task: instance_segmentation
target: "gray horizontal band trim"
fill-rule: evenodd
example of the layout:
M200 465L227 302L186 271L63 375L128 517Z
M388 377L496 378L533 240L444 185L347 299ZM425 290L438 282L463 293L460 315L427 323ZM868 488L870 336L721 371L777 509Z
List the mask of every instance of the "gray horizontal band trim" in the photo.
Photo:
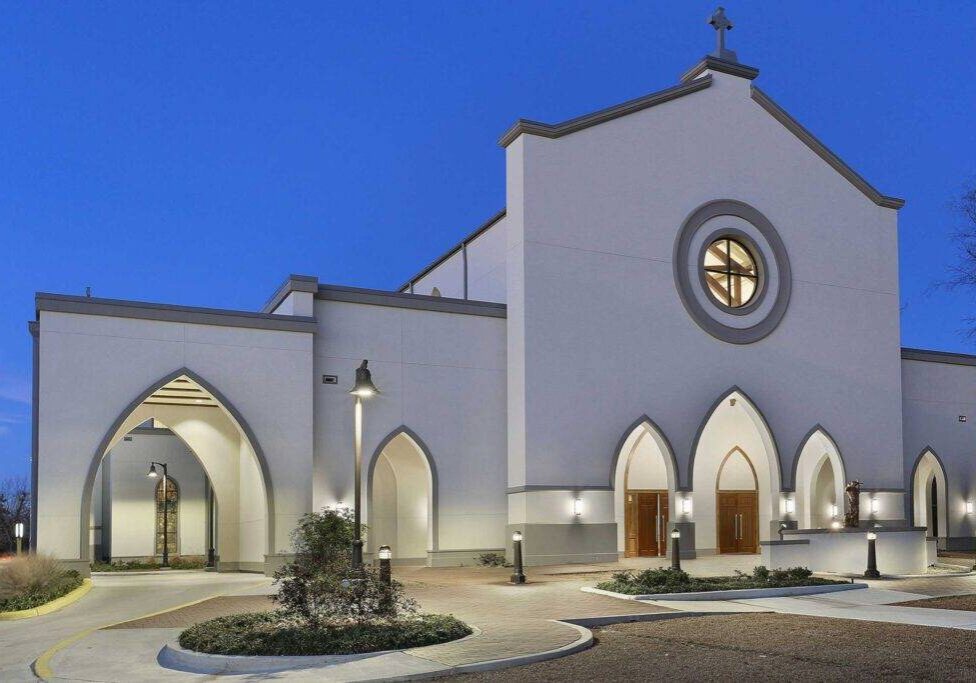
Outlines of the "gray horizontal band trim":
M778 540L760 541L759 546L773 546L796 545L802 545L811 543L809 539L794 539L790 540Z
M901 348L901 359L906 360L941 363L948 364L971 366L976 366L976 355L963 354L910 348Z
M463 249L465 245L470 243L494 225L506 215L506 208L503 208L468 235L457 244L404 283L399 289L400 291L409 290L410 286L415 283L449 258Z
M869 487L861 487L859 492L866 493L907 493L906 489L902 488L893 488L879 487L875 488Z
M821 142L809 131L804 127L756 86L752 84L751 89L752 99L755 101L820 157L872 201L878 205L886 208L899 209L905 204L905 200L883 195Z
M705 56L702 60L683 74L680 79L682 83L694 79L705 71L710 70L724 73L745 78L751 80L755 79L759 74L759 69L741 64L710 56Z
M524 133L550 138L557 138L630 114L658 105L707 88L713 83L710 75L660 91L557 124L550 124L520 119L500 137L498 144L505 148L520 135Z
M785 529L781 531L785 535L801 535L818 534L865 533L869 531L880 533L895 532L926 531L926 527L896 526L887 527L881 526L870 526L869 520L862 520L865 525L858 527L845 527L838 529Z
M330 285L320 285L316 297L322 300L440 312L503 318L507 317L507 306L503 304L405 293Z
M182 306L154 303L43 293L35 295L35 305L38 312L42 311L141 319L170 322L313 333L317 327L314 318L299 316L283 316L232 310Z
M507 488L506 493L511 494L540 491L608 491L613 490L613 487L606 485L541 485L532 484L512 487Z
M279 306L282 302L291 292L296 291L315 293L318 287L318 278L314 276L299 275L291 274L285 280L278 288L261 309L261 313L270 313Z

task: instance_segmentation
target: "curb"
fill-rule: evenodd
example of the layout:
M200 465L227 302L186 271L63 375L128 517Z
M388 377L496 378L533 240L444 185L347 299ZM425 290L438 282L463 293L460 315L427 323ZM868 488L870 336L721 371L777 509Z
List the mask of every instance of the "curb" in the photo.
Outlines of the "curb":
M329 667L395 653L411 654L411 650L418 650L423 648L411 648L342 655L299 655L269 656L223 655L205 653L187 649L179 645L177 639L164 645L158 654L156 660L159 665L167 669L197 674L225 675L272 674L287 671ZM473 633L451 642L457 643L481 635L482 631L476 627L469 625Z
M752 599L820 594L868 588L868 584L860 583L813 586L803 586L776 588L742 589L731 590L633 595L613 592L589 587L582 587L581 591L620 599L642 601L648 600L659 601L724 601L742 599Z
M0 612L0 621L8 621L24 619L40 616L54 612L63 608L79 600L87 594L92 589L92 582L90 578L84 578L81 586L58 598L31 609L6 612Z

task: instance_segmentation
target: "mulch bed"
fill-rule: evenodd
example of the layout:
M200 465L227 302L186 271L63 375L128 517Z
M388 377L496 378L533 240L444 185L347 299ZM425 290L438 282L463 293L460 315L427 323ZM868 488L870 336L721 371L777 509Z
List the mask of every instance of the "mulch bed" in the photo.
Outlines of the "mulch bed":
M901 606L957 610L976 611L976 594L940 597L901 602L896 605Z
M976 680L976 632L953 629L765 613L754 613L669 619L661 621L612 625L595 631L598 645L576 655L511 669L455 677L464 680L550 682L620 680L666 680L689 681L718 680L781 681Z

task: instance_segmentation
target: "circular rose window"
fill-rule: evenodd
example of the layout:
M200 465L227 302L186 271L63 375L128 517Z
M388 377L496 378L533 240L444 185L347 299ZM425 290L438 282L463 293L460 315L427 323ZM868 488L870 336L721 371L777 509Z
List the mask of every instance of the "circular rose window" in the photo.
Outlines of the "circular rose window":
M703 255L704 278L709 293L716 301L724 306L735 309L745 306L753 299L759 287L759 276L757 260L746 246L739 240L724 236L710 243Z

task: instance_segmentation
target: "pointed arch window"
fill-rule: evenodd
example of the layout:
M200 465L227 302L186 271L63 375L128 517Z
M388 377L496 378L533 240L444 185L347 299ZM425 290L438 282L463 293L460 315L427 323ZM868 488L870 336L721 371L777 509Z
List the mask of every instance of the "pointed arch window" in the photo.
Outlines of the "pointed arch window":
M155 542L154 546L156 555L163 555L164 536L168 542L168 555L173 556L178 555L178 540L177 531L179 527L178 521L179 505L179 487L176 481L171 477L165 477L165 495L164 492L164 480L160 479L157 483L155 491ZM168 528L168 533L164 535L164 517Z

